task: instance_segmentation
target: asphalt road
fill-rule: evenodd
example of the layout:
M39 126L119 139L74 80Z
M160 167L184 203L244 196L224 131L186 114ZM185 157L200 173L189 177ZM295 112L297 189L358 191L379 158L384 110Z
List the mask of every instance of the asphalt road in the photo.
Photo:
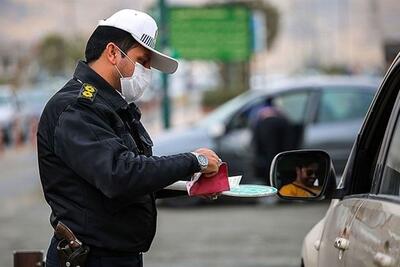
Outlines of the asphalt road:
M145 267L159 267L163 266L186 267L262 267L283 267L300 266L300 255L302 239L315 223L322 218L327 208L328 203L304 204L264 204L254 205L210 205L191 208L179 209L160 207L159 213L157 234L150 251L144 255ZM17 151L8 151L0 157L0 266L12 266L12 251L17 250L46 250L52 231L49 225L49 210L42 196L38 175L36 157L33 149L24 148Z

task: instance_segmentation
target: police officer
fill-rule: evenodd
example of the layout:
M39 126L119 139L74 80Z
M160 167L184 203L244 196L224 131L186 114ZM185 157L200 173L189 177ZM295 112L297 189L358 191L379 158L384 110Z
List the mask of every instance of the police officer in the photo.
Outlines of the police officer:
M173 73L178 67L177 61L155 50L157 26L154 20L148 15L138 11L125 9L116 13L109 18L101 21L87 42L85 54L86 60L78 63L73 78L49 100L41 117L38 130L38 154L40 175L45 198L52 210L50 221L54 228L60 222L66 225L79 240L90 249L86 261L86 266L142 266L142 252L147 252L155 235L156 221L156 212L155 199L164 187L199 172L210 174L217 172L221 160L213 151L203 148L193 152L161 157L152 156L152 141L140 121L141 113L134 103L149 85L151 80L151 67L167 73ZM47 267L59 266L61 260L56 249L60 241L55 235L51 241L47 256ZM73 266L73 262L61 263Z

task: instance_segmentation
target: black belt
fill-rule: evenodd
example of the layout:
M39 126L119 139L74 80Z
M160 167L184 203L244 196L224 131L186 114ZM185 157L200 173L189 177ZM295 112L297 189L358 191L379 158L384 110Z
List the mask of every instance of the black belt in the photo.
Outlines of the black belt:
M121 251L117 251L99 247L89 246L90 250L89 255L97 257L136 257L134 256L140 257L142 256L142 252L135 252ZM54 239L59 241L59 239L57 237L53 236Z
M133 257L137 256L138 257L142 255L142 253L134 252L118 251L101 248L90 246L90 255L92 255L98 257Z

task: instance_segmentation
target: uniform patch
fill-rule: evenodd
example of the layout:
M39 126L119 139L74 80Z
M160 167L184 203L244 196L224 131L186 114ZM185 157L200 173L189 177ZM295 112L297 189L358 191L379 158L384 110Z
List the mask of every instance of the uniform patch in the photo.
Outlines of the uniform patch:
M97 91L97 90L93 85L86 83L83 84L78 97L81 98L87 99L93 102L94 99L96 95Z

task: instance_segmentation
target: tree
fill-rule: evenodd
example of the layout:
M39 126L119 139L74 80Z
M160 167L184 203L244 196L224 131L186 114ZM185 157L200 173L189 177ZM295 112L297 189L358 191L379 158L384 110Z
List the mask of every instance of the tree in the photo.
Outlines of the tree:
M44 39L40 42L38 50L38 60L40 67L47 71L49 75L61 75L65 73L67 61L67 57L68 57L66 52L67 48L67 44L65 40L61 35L55 34L51 34L44 37Z
M67 43L67 47L66 51L67 57L66 67L69 69L73 69L76 65L78 60L80 60L84 58L85 40L85 39L79 36L76 36L76 37L69 39Z
M242 5L247 7L251 10L257 10L262 12L265 16L265 27L267 30L266 42L267 46L267 51L271 49L274 43L279 32L279 13L277 9L273 6L265 1L259 0L234 0L229 2L229 4L237 4ZM223 82L223 88L228 88L235 91L240 92L249 88L250 70L249 62L247 60L246 62L224 63L220 64L220 69Z
M69 70L73 68L78 60L83 58L84 44L83 39L79 37L75 37L67 39L58 34L53 33L46 36L43 39L40 43L38 49L38 60L40 67L44 70L50 75L63 75Z
M266 23L265 27L267 30L267 50L270 50L274 43L279 32L279 26L280 16L278 10L272 5L262 0L234 0L229 2L229 4L238 4L243 5L247 7L252 10L258 10L265 14L265 23Z

